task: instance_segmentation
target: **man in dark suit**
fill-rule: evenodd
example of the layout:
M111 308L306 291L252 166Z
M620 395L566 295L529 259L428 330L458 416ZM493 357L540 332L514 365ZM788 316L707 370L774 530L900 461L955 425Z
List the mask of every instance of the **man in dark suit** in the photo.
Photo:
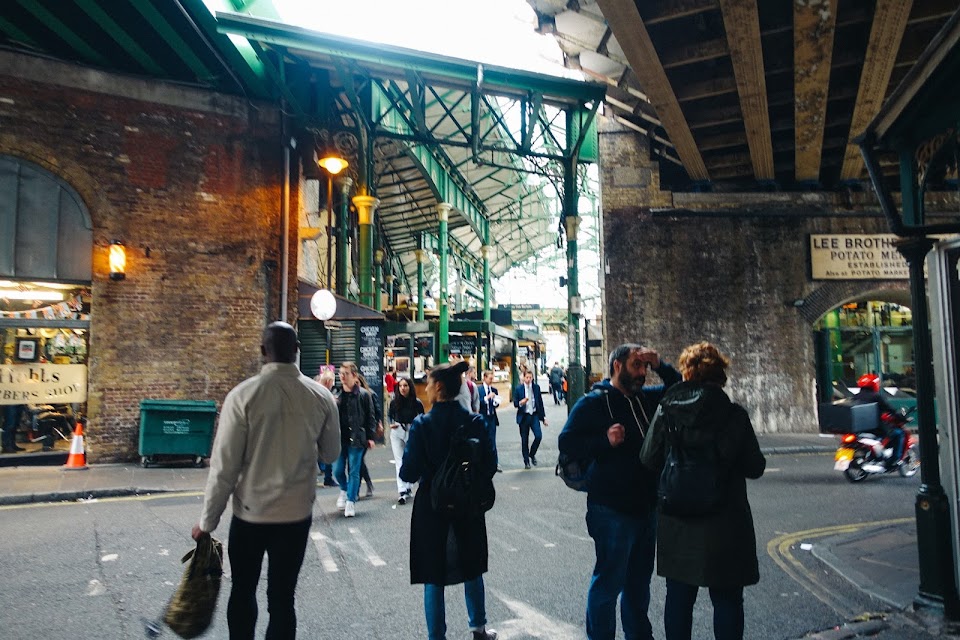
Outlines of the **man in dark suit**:
M531 469L531 464L537 467L536 453L542 439L541 422L547 427L540 387L533 382L533 375L532 371L526 371L523 376L523 383L517 386L513 395L513 403L517 410L517 422L519 426L523 459L525 469ZM532 446L528 446L529 434L532 429L535 437Z
M501 403L497 390L493 385L494 374L490 369L483 372L483 383L478 387L479 407L479 414L483 416L488 436L494 447L496 462L497 460L497 471L502 473L496 448L496 433L499 422L497 414L497 408Z

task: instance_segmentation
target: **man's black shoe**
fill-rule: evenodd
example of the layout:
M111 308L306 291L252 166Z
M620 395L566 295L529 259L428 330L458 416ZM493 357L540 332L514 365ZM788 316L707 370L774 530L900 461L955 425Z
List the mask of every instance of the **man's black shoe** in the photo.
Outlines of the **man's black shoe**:
M524 464L524 468L527 469L531 469L531 465L530 462L525 462Z
M332 478L325 478L323 484L323 486L331 487L338 486L338 483Z
M536 458L534 457L536 456L531 456L531 458L530 460L533 466L538 466L538 463Z

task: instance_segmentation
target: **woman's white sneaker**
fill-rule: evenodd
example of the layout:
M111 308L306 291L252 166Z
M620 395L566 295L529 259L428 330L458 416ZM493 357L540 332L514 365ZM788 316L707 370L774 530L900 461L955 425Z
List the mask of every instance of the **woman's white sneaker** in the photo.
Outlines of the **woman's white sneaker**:
M343 510L347 502L347 492L342 490L341 489L336 505L338 509Z
M344 514L345 517L353 517L356 515L355 508L355 502L347 501L345 505Z

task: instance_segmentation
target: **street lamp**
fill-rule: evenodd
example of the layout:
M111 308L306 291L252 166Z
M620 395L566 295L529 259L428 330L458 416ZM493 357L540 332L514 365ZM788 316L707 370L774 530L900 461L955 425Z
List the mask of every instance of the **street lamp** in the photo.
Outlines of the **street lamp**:
M333 187L333 176L338 174L348 166L348 162L333 152L326 153L317 161L319 166L326 170L328 175L327 196L327 212L328 216L327 233L327 257L326 286L332 289L332 261L333 197L332 191Z

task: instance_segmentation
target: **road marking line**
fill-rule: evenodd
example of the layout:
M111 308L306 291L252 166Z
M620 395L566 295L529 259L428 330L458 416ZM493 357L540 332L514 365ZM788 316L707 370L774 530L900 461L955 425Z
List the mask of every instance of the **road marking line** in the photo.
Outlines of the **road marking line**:
M367 556L368 561L369 561L373 567L385 566L386 562L379 556L363 535L357 528L349 527L348 532L355 537L354 538L360 547Z
M311 537L318 552L321 560L321 563L325 571L331 573L340 571L326 543L327 538L322 533L316 532L312 532Z
M556 543L553 543L543 538L537 536L529 532L510 521L504 518L498 517L492 517L491 519L497 523L497 528L504 527L512 529L524 536L529 538L542 546L548 546Z
M833 535L855 533L865 528L887 526L914 522L914 517L817 528L798 532L782 534L769 541L767 545L767 553L784 572L824 604L840 615L849 618L857 613L849 603L833 594L819 579L816 575L804 567L793 555L790 549L802 540L826 537Z
M516 617L496 624L500 640L510 640L534 637L535 638L555 640L582 640L584 633L581 626L551 619L542 612L527 604L507 597L499 591L491 589L491 593L505 604Z

